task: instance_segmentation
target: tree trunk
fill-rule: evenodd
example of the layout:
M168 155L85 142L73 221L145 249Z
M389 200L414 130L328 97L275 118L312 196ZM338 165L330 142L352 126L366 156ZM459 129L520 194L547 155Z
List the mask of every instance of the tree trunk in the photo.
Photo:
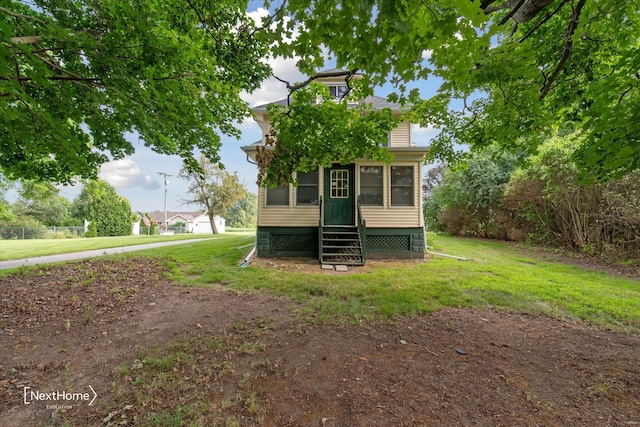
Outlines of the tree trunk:
M481 7L486 15L501 10L509 10L510 17L517 23L524 23L529 21L550 4L556 0L509 0L497 5L493 5L494 1L487 1L481 2Z
M213 233L214 234L220 234L220 233L215 222L215 215L211 214L208 215Z

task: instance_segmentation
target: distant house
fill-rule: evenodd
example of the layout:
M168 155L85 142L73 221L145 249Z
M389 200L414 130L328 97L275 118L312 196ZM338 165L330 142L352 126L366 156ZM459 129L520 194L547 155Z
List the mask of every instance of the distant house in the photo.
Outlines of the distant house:
M166 214L168 227L172 227L179 223L185 223L185 232L199 234L211 234L213 231L207 214L202 212L168 212ZM152 221L160 226L160 228L164 228L165 212L150 212L149 216ZM226 220L222 217L215 215L214 220L219 232L224 234Z
M422 205L422 162L429 149L424 146L417 146L412 140L411 123L407 120L402 122L391 132L385 145L394 157L393 163L388 164L365 158L359 159L350 164L341 164L337 157L334 165L305 173L297 172L298 186L290 185L271 189L259 188L258 201L257 252L262 257L297 256L318 257L323 264L364 264L366 257L416 258L424 255L424 223ZM254 118L262 128L264 138L251 145L243 146L242 150L254 161L258 147L264 145L265 137L270 133L272 120L267 110L268 104L253 107ZM331 94L338 96L347 89L343 77L334 77L336 70L329 70L316 81L329 86ZM403 113L401 106L380 97L373 96L364 100L375 109L391 108L398 117ZM286 105L287 99L274 102Z

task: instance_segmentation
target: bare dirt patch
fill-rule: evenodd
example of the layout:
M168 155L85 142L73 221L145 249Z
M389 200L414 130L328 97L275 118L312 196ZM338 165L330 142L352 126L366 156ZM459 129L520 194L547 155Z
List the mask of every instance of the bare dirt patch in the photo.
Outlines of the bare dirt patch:
M162 261L143 258L87 260L0 277L0 394L0 425L176 425L192 423L203 425L331 426L448 425L596 425L625 426L640 425L640 337L619 332L593 328L585 324L532 315L450 308L429 316L419 316L381 323L341 324L316 324L296 313L300 306L286 299L257 294L238 293L223 287L187 289L164 279ZM48 393L57 390L85 392L90 384L99 396L91 407L86 401L24 401L24 387Z

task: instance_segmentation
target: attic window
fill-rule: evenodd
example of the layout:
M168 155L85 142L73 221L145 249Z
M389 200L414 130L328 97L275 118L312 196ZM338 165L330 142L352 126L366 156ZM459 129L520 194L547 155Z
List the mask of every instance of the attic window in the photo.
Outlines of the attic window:
M346 95L348 91L348 87L345 85L330 85L329 88L330 92L330 96L333 98L341 99L346 96Z

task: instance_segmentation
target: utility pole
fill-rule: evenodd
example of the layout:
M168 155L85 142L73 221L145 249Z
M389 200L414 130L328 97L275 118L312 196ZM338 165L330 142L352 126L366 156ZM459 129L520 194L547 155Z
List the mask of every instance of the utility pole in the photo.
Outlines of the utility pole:
M167 195L167 186L168 180L167 182L167 177L172 176L170 174L162 172L158 172L158 174L163 176L164 180L164 232L168 231L167 216L167 207L166 203Z

